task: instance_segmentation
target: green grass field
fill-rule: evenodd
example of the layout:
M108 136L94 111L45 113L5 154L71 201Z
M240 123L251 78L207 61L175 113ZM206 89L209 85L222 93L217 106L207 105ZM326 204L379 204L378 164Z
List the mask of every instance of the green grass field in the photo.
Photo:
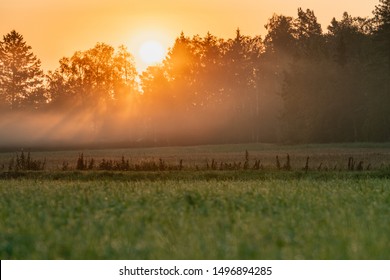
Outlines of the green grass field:
M0 183L0 259L390 259L390 195L389 148L385 145L366 147L341 147L327 146L274 148L261 150L262 146L249 150L251 157L269 155L269 166L276 152L293 154L292 160L316 155L321 162L329 161L352 154L356 157L369 158L373 165L386 167L368 171L302 171L300 167L290 171L278 171L273 169L224 171L212 170L157 171L153 172L138 171L120 172L94 171L58 171L53 163L47 171L9 173L3 170ZM202 162L201 157L214 158L227 161L241 157L247 146L235 149L225 146L173 149L145 149L140 153L142 157L186 158L190 166L190 157ZM51 157L59 162L62 156L76 152L55 152ZM124 152L139 154L139 150L112 151L113 158ZM93 152L103 154L107 158L110 154L110 150ZM9 154L2 154L0 158L5 159Z

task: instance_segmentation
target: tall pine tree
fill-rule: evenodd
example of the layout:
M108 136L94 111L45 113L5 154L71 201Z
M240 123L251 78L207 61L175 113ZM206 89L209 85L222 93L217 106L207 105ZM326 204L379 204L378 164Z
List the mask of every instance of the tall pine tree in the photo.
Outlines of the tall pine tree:
M23 36L14 30L3 37L3 41L0 41L0 101L3 103L1 107L7 107L14 110L26 107L36 108L45 101L43 86L43 80L44 76L41 67L41 62L33 53L30 46L24 41Z

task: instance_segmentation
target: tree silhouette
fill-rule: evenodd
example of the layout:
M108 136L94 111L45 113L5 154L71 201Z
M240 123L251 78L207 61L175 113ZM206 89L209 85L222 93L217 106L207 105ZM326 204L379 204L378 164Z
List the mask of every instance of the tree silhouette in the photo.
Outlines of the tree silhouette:
M22 35L13 30L2 38L4 40L0 42L0 59L1 63L0 74L0 93L2 96L0 99L7 104L5 105L12 110L23 108L23 107L36 108L40 105L45 102L45 99L43 87L43 72L41 69L41 61L32 53L31 48L24 40Z
M321 26L318 22L313 10L308 9L304 12L301 7L298 10L298 16L294 22L295 36L298 40L297 45L298 43L299 49L299 55L307 56L311 56L319 58L323 56L324 48L324 38L322 35L322 30Z
M388 104L390 104L390 0L379 0L380 4L376 6L373 12L376 25L376 29L374 31L374 35L376 55L376 63L374 71L375 77L372 77L375 82L374 84L381 84L375 87L377 98L371 101L372 106L371 115L377 122L375 125L377 131L375 139L380 139L384 137L390 138L390 117ZM372 129L372 126L367 129Z
M344 12L341 20L332 19L331 23L328 27L328 41L329 45L330 53L332 57L339 65L344 66L348 63L351 57L357 57L362 50L361 49L364 45L368 38L363 32L363 25L367 24L360 18L353 17L346 12Z
M98 105L123 100L130 94L136 91L137 85L136 81L137 73L134 64L134 60L131 54L127 52L126 47L120 47L116 54L114 48L106 44L98 43L95 47L84 52L78 51L70 58L62 58L58 69L48 74L49 83L49 87L52 103L57 106L66 106L70 103L74 105L78 104L81 106L92 108Z
M274 14L269 20L265 27L268 32L265 38L265 43L268 49L278 53L291 53L294 49L295 42L294 37L294 32L295 34L293 23L293 18L287 16Z
M296 33L298 38L310 38L316 36L321 36L322 34L322 30L321 26L318 22L313 10L308 9L304 12L301 7L298 10L298 17L295 21L295 25Z
M381 43L381 50L387 59L388 69L388 74L390 77L390 0L380 0L380 4L375 7L374 13L375 20L378 26L376 32L378 39Z

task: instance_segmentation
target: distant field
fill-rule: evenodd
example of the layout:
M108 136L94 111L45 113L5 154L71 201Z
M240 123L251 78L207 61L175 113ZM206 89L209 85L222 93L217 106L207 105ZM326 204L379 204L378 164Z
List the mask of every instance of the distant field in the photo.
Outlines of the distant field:
M50 151L37 151L31 150L31 154L34 159L41 160L47 159L45 169L50 170L60 170L64 162L68 163L70 168L75 168L78 157L82 152L86 160L93 158L98 164L102 159L111 160L120 160L122 156L132 164L147 161L154 161L158 162L160 158L169 164L178 164L180 160L183 160L183 166L188 169L193 169L197 166L202 169L214 159L217 163L224 162L230 163L237 162L245 162L245 151L249 152L249 162L252 167L256 159L260 161L265 168L271 169L275 168L275 159L278 155L282 166L286 160L287 153L291 159L291 165L293 169L302 169L305 165L307 157L310 157L309 165L311 169L316 169L321 165L321 169L343 169L347 168L349 157L353 157L356 163L362 161L365 168L369 165L371 169L390 167L390 143L381 143L377 144L363 143L353 143L351 144L296 145L252 144L220 145L177 147L149 148L124 149L78 150ZM0 153L0 169L6 170L11 159L15 157L19 150ZM25 148L25 152L30 151Z
M390 153L389 144L370 144L290 146L253 145L232 145L144 149L31 152L34 158L46 158L47 166L44 171L28 171L8 172L6 166L0 172L0 259L390 259L390 167ZM118 160L123 156L134 162L162 160L174 164L183 159L184 170L156 171L103 171L95 170L81 171L75 170L77 156L81 152L97 161L110 158ZM256 160L261 160L264 169L212 170L205 167L214 160L218 162L244 162L247 149L251 167ZM371 170L347 170L348 157L371 164ZM277 170L274 158L279 155L281 163L285 162L287 153L291 158L292 170ZM0 159L5 166L14 153L1 153ZM65 159L72 165L69 171L61 171L60 166ZM303 170L307 156L311 158L309 171ZM337 163L338 169L330 168Z

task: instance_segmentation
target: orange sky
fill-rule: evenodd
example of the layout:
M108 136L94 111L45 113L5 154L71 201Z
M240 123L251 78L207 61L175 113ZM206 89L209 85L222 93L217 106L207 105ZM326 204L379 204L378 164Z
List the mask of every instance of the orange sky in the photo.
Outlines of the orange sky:
M0 35L2 36L14 29L23 35L28 44L32 46L34 53L41 59L44 70L53 70L58 67L58 60L64 56L70 56L76 51L82 51L93 47L98 42L103 42L116 47L122 44L127 45L130 51L136 58L137 67L141 69L145 67L137 56L139 46L147 39L159 40L167 49L175 39L183 30L187 35L205 35L209 31L218 37L229 38L234 36L235 30L238 26L244 35L264 35L265 31L264 26L273 13L295 16L298 7L313 9L325 31L332 17L340 18L343 12L347 11L354 16L372 16L372 11L380 0L327 0L234 0L200 0L194 1L180 0L63 0L0 0Z

